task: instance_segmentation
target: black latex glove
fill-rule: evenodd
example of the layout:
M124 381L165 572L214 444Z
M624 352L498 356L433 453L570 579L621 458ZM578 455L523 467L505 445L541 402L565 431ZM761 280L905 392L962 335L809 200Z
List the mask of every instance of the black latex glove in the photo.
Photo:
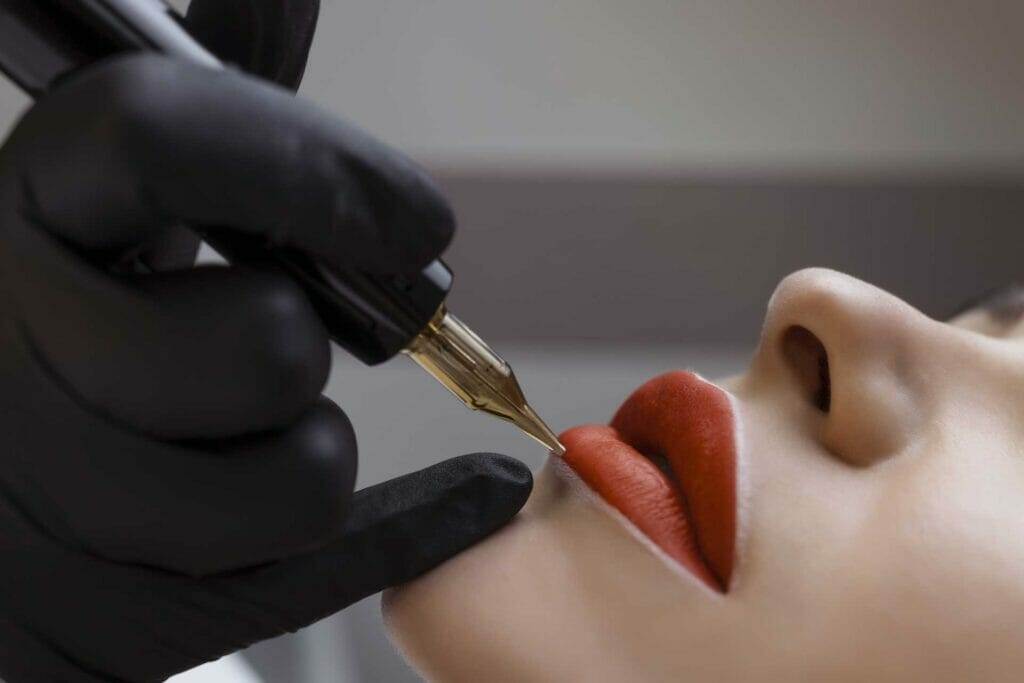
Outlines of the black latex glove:
M346 415L321 395L331 357L325 332L301 291L281 274L238 267L191 267L197 242L179 223L226 225L313 252L331 262L371 270L413 270L436 258L454 230L449 208L428 180L401 156L278 87L237 73L208 71L150 55L111 59L72 78L35 104L0 150L0 676L8 681L152 681L320 619L368 595L424 572L503 525L522 505L532 485L528 469L504 456L469 455L354 494L356 443ZM314 0L229 2L199 1L191 16L197 34L224 57L293 88L301 75L317 12ZM140 275L124 265L140 259L155 272Z

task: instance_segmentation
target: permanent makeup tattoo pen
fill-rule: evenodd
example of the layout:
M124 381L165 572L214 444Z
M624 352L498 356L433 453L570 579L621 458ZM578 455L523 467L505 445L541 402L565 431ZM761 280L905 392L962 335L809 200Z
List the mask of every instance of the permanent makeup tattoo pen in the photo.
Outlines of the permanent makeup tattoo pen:
M272 262L287 272L303 287L334 340L365 363L375 365L404 352L468 406L509 421L556 454L565 452L557 437L529 405L510 366L464 324L446 310L445 302L454 278L446 265L438 259L414 276L379 275L332 268L313 256L293 250L267 246L262 240L233 231L201 229L204 239L231 262ZM162 0L0 0L0 69L33 97L45 92L59 78L106 56L129 50L153 50L212 68L221 68L221 63L186 32L179 14Z

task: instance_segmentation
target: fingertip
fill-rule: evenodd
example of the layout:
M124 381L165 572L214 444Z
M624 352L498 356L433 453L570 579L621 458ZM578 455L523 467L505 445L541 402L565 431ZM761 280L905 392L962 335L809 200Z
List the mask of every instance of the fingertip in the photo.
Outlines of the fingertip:
M514 458L500 454L490 453L473 453L456 458L453 462L479 480L477 484L484 488L487 502L493 508L492 512L499 516L506 513L511 516L518 512L526 502L533 488L533 478L531 470L523 463Z
M292 519L288 526L298 531L282 534L286 538L294 538L295 542L287 554L322 547L342 536L345 529L358 469L358 448L356 435L348 416L328 398L322 397L318 402L291 431L293 441L283 449L293 454L295 474L282 474L280 483L283 495L280 499L280 517ZM281 550L285 550L284 543L280 543Z
M409 273L421 270L441 255L450 245L456 229L455 213L442 191L429 175L412 160L399 151L370 138L361 130L347 127L350 149L339 157L343 162L336 170L348 178L344 182L337 180L330 185L345 189L335 200L335 229L344 230L349 249L337 258L350 261L355 267L378 273ZM358 194L352 191L352 187L359 188Z
M434 492L434 503L439 523L438 528L447 528L454 538L461 538L463 543L471 543L489 535L509 522L524 506L532 491L533 481L532 473L526 465L511 457L492 453L472 453L451 459L423 472L425 476L420 485Z
M422 190L418 195L420 199L420 206L416 207L416 212L421 216L424 229L426 252L421 256L424 266L445 251L453 240L456 228L456 218L453 208L433 179L422 170L418 174Z

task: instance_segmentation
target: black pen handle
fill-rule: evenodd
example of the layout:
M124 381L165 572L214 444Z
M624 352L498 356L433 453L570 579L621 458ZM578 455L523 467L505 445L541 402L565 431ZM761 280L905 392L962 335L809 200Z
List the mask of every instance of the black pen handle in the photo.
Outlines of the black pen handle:
M410 276L399 274L382 275L332 268L320 260L297 250L277 247L270 249L264 245L263 238L231 230L211 228L202 232L204 240L231 262L280 269L289 274L304 290L334 341L368 365L376 365L391 358L407 347L424 329L444 302L452 286L453 274L443 261L435 260L420 272Z

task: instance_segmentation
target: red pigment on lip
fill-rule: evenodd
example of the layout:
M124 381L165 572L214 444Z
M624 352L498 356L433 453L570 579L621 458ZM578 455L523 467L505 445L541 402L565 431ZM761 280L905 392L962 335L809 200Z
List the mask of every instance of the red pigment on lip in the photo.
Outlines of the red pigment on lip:
M716 590L727 590L733 569L737 518L735 421L728 395L691 373L678 371L658 376L638 388L617 412L610 427L591 425L567 430L560 439L567 449L564 459L586 483L620 512L664 552ZM643 454L664 456L672 468L671 478Z

